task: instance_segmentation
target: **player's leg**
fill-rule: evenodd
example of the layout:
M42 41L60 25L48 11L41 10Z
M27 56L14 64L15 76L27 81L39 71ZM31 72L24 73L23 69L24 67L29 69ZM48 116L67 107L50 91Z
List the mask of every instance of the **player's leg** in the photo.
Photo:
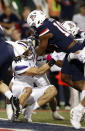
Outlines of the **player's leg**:
M84 117L85 111L85 81L83 87L84 85L84 87L81 94L81 101L76 107L72 108L72 110L70 112L70 119L71 123L74 128L79 129L81 128L81 124L80 123L82 119L83 115Z
M49 86L44 93L38 100L39 101L37 101L39 106L45 105L44 104L49 102L53 97L57 95L57 91L55 87L53 86ZM49 96L49 94L50 94L50 95Z
M56 109L57 105L56 97L53 97L49 103L51 111L52 111L52 115L53 119L58 120L64 120L64 117L59 114Z
M21 111L22 109L25 105L27 101L28 98L32 92L32 88L31 85L28 84L28 83L16 80L14 80L13 83L12 88L13 96L14 96L19 99L19 103L20 107L19 105L20 109ZM17 120L18 117L20 112L19 113L17 108L15 111L14 109L14 113Z
M22 109L25 105L26 105L28 97L29 97L32 92L32 88L29 87L25 87L19 97L19 101Z
M75 107L71 110L70 115L70 119L71 123L75 128L79 129L81 126L81 124L80 123L83 116L85 112L85 87L84 72L84 66L81 62L77 61L76 63L76 59L75 61L72 62L75 63L73 68L76 67L73 72L75 71L75 72L72 76L72 78L75 84L77 82L75 81L80 81L81 79L82 83L83 84L80 83L82 91L81 94L82 99L80 103ZM77 66L76 64L77 62Z
M85 88L84 84L85 86L84 75L84 65L80 62L77 60L74 61L74 60L71 62L69 64L67 59L66 61L68 66L67 71L69 71L70 76L71 74L72 83L73 81L73 86L74 88L76 84L76 89L80 90L81 92L82 90L82 94L83 98L80 104L72 109L70 113L71 118L70 116L71 123L75 128L79 129L81 126L80 122L82 117L84 113L85 106L84 102L85 104L85 98L84 100L85 96ZM67 74L69 73L64 71L66 70L63 70L64 74L67 73ZM65 67L64 65L63 67Z
M39 87L40 88L46 86L52 86L49 81L46 74L42 75L41 77L39 76L40 77L35 77L35 82L38 88ZM64 117L59 114L56 109L57 103L56 99L53 98L50 103L49 106L50 104L50 110L51 108L53 118L56 119L60 120L64 120Z
M24 112L25 119L27 119L29 121L31 117L33 111L38 108L42 106L47 103L53 99L57 92L55 87L53 86L45 86L47 87L37 88L33 89L31 96L33 97L35 102L30 106L28 106ZM32 103L29 103L29 100L28 103L30 104ZM55 110L54 108L53 112ZM57 118L59 115L58 113L58 115Z
M8 120L12 121L13 119L14 121L13 115L13 111L12 106L9 100L7 98L6 101L6 111Z
M68 58L67 54L66 56L63 63L62 70L61 78L62 80L63 81L70 85L72 87L80 91L82 91L83 87L82 89L84 83L82 79L83 79L82 73L83 71L84 70L80 69L80 65L82 69L83 68L80 62L76 61L77 62L75 66L75 62L68 62L67 56ZM74 77L72 80L72 76L74 76ZM80 77L77 79L75 78ZM82 76L79 76L80 75Z
M11 91L10 91L8 86L4 83L1 81L0 82L0 92L6 96L10 101L11 99L11 98L13 95Z
M8 120L12 121L15 120L14 111L13 105L11 104L10 100L6 98L6 111ZM14 83L14 78L13 78L10 83L9 86L10 91L12 91L13 81ZM16 107L16 102L15 105ZM18 108L17 106L16 108ZM20 111L19 109L18 111ZM15 97L14 96L14 98L15 98Z
M83 88L81 87L83 87L84 81L81 80L77 81L72 81L71 76L67 74L63 74L63 72L61 76L62 80L63 81L68 84L73 88L81 92Z
M15 110L17 107L19 110L19 101L18 103L19 100L15 97L13 97L13 95L9 88L6 84L1 81L0 82L0 92L6 96L6 99L7 97L10 101L12 105L13 110Z

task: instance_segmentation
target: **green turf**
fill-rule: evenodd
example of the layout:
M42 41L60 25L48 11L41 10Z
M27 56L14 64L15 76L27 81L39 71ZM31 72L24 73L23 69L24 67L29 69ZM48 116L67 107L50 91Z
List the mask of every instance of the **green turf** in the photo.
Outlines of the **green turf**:
M48 123L59 124L70 125L69 112L64 112L66 111L59 112L61 115L65 117L65 120L64 121L56 120L53 119L50 111L43 111L39 110L41 111L36 112L36 114L33 114L32 117L33 122L37 122ZM0 112L0 118L7 118L6 113L7 112ZM23 115L20 115L19 119L20 121L24 121L24 119ZM85 120L82 124L85 128Z

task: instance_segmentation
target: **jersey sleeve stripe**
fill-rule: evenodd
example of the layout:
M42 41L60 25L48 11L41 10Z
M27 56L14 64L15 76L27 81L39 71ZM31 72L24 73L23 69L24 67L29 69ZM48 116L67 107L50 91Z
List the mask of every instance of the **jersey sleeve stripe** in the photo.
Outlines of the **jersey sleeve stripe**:
M41 36L49 32L49 29L48 28L46 29L41 32L40 32L39 36Z
M25 43L20 42L17 44L23 45L26 49L27 47L27 45Z
M16 66L15 68L15 72L16 71L22 70L28 68L28 66Z

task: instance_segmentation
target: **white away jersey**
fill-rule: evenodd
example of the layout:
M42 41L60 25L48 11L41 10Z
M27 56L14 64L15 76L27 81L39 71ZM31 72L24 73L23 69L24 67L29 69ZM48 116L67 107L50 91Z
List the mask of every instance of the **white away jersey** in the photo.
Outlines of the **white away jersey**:
M32 67L36 67L36 58L34 59L29 60L23 59L22 60L17 62L13 61L12 66L12 67L14 74L15 80L18 80L24 82L29 82L27 81L31 82L32 80L32 76L28 76L23 74L21 74L25 72Z

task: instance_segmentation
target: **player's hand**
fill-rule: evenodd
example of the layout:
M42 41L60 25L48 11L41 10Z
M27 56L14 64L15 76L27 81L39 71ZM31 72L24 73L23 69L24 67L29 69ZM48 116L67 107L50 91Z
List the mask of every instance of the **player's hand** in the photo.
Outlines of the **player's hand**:
M74 59L76 59L82 62L83 64L85 61L85 51L83 50L73 53L70 53L68 56L68 60L69 62Z
M52 57L55 61L59 60L63 60L66 54L67 53L61 52L57 53L55 50L51 55Z
M59 60L59 56L57 52L55 50L51 55L52 59L56 60L55 61Z

